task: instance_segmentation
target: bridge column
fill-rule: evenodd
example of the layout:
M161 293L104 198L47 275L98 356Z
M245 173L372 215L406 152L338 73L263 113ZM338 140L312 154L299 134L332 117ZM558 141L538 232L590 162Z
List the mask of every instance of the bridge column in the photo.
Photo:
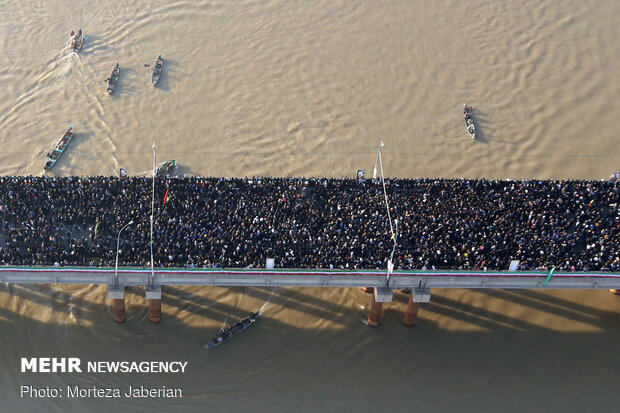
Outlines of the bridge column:
M413 296L409 294L409 299L408 303L407 308L404 315L403 324L408 327L413 327L417 318L418 311L421 304L413 301Z
M159 323L162 317L161 308L161 286L146 286L146 298L149 302L149 318L151 322L155 323Z
M124 295L124 286L118 285L108 285L108 297L113 300L113 304L114 320L118 323L122 323L126 320L126 315Z
M374 327L379 326L380 322L382 307L383 302L377 302L375 299L374 294L371 301L368 319L368 325Z
M420 306L420 303L425 302L429 302L431 294L430 289L426 288L414 288L411 292L408 303L407 308L404 315L403 324L408 327L413 327L415 324Z
M122 323L124 322L126 318L126 314L125 301L124 299L114 299L113 301L114 319L117 323Z
M368 325L374 327L378 326L380 322L382 306L383 302L391 302L393 297L393 293L392 289L383 287L373 288L374 292L371 302L368 319Z

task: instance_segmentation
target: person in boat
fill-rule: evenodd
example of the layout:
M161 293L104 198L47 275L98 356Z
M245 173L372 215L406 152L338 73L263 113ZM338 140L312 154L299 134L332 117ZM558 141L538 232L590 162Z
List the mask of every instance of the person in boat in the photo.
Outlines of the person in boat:
M73 37L75 34L75 33L72 29L71 35L69 36Z
M78 32L78 37L81 37L82 35L82 29L80 28Z
M116 67L113 72L113 75L118 76L119 74L119 69L120 68ZM117 64L118 66L118 63Z
M219 335L223 340L229 337L230 335L230 329L226 328L222 328L220 331L220 335Z

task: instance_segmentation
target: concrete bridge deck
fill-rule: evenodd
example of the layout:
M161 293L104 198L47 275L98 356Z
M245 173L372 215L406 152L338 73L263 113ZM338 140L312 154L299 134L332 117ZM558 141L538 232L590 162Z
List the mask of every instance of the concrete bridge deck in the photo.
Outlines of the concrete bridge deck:
M169 269L157 268L151 281L151 269L135 269L125 268L119 269L117 278L113 268L59 267L0 267L0 282L18 284L104 284L118 286L203 285L212 286L330 287L387 287L391 289L422 288L490 288L513 289L620 289L620 273L602 272L555 272L548 281L549 272L469 271L424 271L420 270L408 271L396 271L390 276L389 287L386 283L386 271L366 270L259 269Z
M288 269L165 269L159 268L155 270L122 268L116 272L114 268L22 267L0 267L0 282L18 284L108 284L108 296L113 302L114 320L120 323L125 321L125 310L124 291L126 286L144 286L146 297L149 303L149 319L156 324L162 319L161 302L163 285L175 285L298 287L361 287L368 292L373 291L367 325L376 326L380 323L382 303L392 301L394 289L410 289L411 293L403 321L404 325L411 326L415 324L420 304L431 300L431 288L489 288L512 289L601 289L620 290L620 273L593 272L566 273L491 271L394 271L388 279L386 271L356 271Z

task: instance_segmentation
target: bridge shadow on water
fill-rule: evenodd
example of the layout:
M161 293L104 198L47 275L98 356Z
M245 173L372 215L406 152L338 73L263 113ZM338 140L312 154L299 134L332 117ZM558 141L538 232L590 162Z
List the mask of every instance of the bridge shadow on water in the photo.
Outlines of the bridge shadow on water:
M418 405L436 411L438 399L449 407L439 411L514 411L508 404L535 411L549 407L549 394L557 394L555 403L577 406L563 411L588 411L587 406L615 406L620 399L614 387L617 377L620 313L620 298L603 291L586 291L581 299L577 294L519 290L434 290L429 303L422 304L415 329L400 325L410 296L396 292L392 303L384 303L380 328L368 328L359 319L367 316L371 297L354 288L321 289L244 287L162 287L162 323L150 324L143 288L126 288L127 320L123 325L113 322L111 305L102 286L0 285L0 343L3 347L5 370L0 386L16 389L21 380L40 387L82 383L107 387L136 385L183 387L185 411L205 411L205 405L235 407L237 400L246 400L250 411L289 411L272 404L275 399L289 407L303 403L320 412L354 411L369 412L390 406L389 411L404 411L414 394ZM20 373L20 357L78 357L84 363L101 360L122 361L178 360L189 363L184 374L49 374ZM265 301L272 304L252 330L218 348L206 351L203 346L221 326L241 318ZM70 401L82 411L98 412L127 407L127 399L77 400ZM140 399L145 410L179 411L179 399ZM45 411L45 399L25 401L14 391L5 402L16 407L32 402L32 411ZM559 317L592 327L563 331L550 321ZM58 323L69 304L79 308L75 323ZM315 399L328 399L330 405L312 405ZM310 327L305 321L317 319Z
M451 297L438 291L431 296L431 302L421 305L420 316L424 320L426 311L427 316L431 313L462 322L484 328L490 331L512 330L523 333L558 332L558 334L572 334L570 330L584 330L579 328L569 328L568 331L560 332L564 328L569 324L586 326L590 329L616 333L616 327L620 321L620 300L606 291L600 291L595 294L601 294L608 305L603 309L585 305L553 295L532 290L509 290L482 289L470 291L484 296L475 300L476 304L483 302L496 310L483 305L474 305ZM497 307L508 310L498 312ZM541 317L545 320L542 324L538 322Z
M267 302L317 318L322 318L333 322L346 310L339 304L300 292L296 289L290 288L244 287L228 287L229 292L237 294L244 294L263 302ZM191 312L199 316L216 319L229 316L240 319L248 315L246 311L225 303L199 295L191 294L184 290L170 286L165 286L162 291L162 306L171 306Z
M557 332L557 326L552 323L540 323L530 320L528 316L562 319L569 323L586 325L593 331L615 331L620 323L620 298L605 291L584 292L597 301L599 308L570 300L554 294L532 290L508 290L482 289L470 291L435 289L430 302L421 304L416 330L439 329L437 318L474 325L490 332L511 330L517 333ZM215 287L221 290L212 295L209 287L191 287L193 292L172 286L164 286L162 290L162 328L183 324L187 314L203 319L206 324L232 322L259 308L241 308L221 298L234 294L240 297L244 295L261 303L268 302L285 310L291 310L314 318L328 321L333 328L350 328L349 318L367 317L371 296L365 296L356 288L341 293L347 295L344 302L354 301L356 306L346 305L302 292L300 288L232 287ZM83 286L76 295L74 286L64 292L62 287L45 285L12 285L2 284L0 288L0 299L5 303L9 294L24 302L18 303L19 312L14 312L4 306L0 306L0 330L5 322L10 324L24 318L30 318L32 322L40 323L32 312L22 311L25 305L31 303L55 312L66 312L71 307L83 322L114 324L110 299L99 296L107 292L102 286ZM148 323L148 304L144 298L144 288L126 288L127 320L125 324ZM382 324L400 324L409 299L407 295L395 291L393 302L383 304ZM274 328L283 323L274 316L269 322ZM478 294L472 301L466 294ZM82 296L97 297L95 301ZM201 327L187 327L200 331ZM568 331L556 334L572 334Z
M620 313L611 310L616 309L620 309L620 300L616 300L616 305L614 308L613 303L615 297L604 290L600 292L606 297L611 299L612 307L608 310L603 310L599 309L535 290L480 290L480 292L494 298L504 300L511 303L533 308L539 311L541 311L575 321L595 325L605 325L599 321L605 321L615 317L617 321L620 321Z
M22 285L5 285L0 288L0 292L5 292L26 302L32 303L44 307L48 307L55 311L63 311L67 309L69 305L79 308L82 317L88 318L101 311L94 303L81 297L68 292L53 288L49 285L44 284L30 285L26 284ZM94 285L84 286L82 288L98 288Z

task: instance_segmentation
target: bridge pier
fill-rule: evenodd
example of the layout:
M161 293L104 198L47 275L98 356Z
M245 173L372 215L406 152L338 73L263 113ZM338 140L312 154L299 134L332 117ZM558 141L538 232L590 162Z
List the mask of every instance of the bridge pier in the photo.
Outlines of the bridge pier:
M413 301L413 296L409 294L409 299L408 303L407 308L404 315L403 324L408 327L413 327L417 318L418 311L421 304Z
M146 286L146 298L149 302L149 320L154 323L159 323L162 317L161 306L161 286Z
M149 299L149 319L152 323L156 323L156 324L160 322L162 317L161 308L161 299Z
M416 287L411 292L408 303L407 308L404 315L403 324L408 327L413 327L415 324L420 306L421 302L429 302L431 294L430 289L426 288L422 288Z
M126 313L124 295L124 286L118 285L108 285L108 297L113 300L113 304L114 320L118 323L123 323L126 318Z
M368 325L372 327L376 327L380 325L380 321L383 302L376 302L374 295L373 295L370 306L368 318Z
M123 299L114 299L113 302L114 320L118 323L122 323L125 321L126 317L125 300Z
M369 326L375 327L380 325L380 321L383 302L391 302L393 297L393 293L392 289L384 287L373 288L374 293L373 294L369 311L368 322Z

